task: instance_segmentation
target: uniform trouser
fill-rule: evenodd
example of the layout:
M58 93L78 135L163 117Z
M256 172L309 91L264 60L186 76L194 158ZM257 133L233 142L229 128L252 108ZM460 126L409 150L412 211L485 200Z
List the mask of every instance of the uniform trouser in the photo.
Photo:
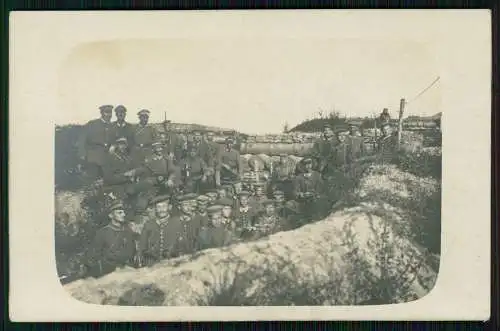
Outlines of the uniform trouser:
M198 194L200 192L202 184L200 176L195 176L194 178L190 178L186 179L184 186L184 189L186 193L194 193Z

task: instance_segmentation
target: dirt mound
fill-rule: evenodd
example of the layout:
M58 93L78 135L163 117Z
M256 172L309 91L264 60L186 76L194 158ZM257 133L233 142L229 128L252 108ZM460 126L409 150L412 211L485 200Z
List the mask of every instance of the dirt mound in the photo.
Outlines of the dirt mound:
M349 305L372 303L394 303L411 301L420 298L429 292L434 285L439 267L438 255L432 254L415 240L411 234L414 213L405 209L418 204L417 200L434 190L436 182L403 173L392 166L373 166L362 180L353 198L357 205L334 212L324 220L290 231L278 233L255 242L243 243L220 249L212 249L160 263L152 267L137 270L129 268L119 270L100 279L86 279L76 281L65 286L74 298L90 303L115 305L124 300L134 288L148 287L154 284L157 293L156 300L164 294L162 305ZM404 200L407 204L396 203Z

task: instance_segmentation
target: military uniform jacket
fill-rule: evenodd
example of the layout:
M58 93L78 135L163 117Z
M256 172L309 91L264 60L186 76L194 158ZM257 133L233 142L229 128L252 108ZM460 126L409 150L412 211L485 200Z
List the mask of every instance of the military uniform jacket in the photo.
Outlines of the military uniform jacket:
M282 181L287 180L292 178L295 172L295 166L290 162L288 162L284 164L279 164L274 167L274 170L272 175L273 179L273 180Z
M204 160L200 157L198 156L194 156L196 157L188 157L180 162L180 168L182 169L186 169L186 166L189 170L189 177L193 179L200 179L206 171L207 167L207 165Z
M258 197L254 195L249 197L249 205L257 212L259 212L263 207L263 201L266 200L266 196Z
M234 171L238 174L241 174L242 168L240 154L237 150L233 149L231 151L227 151L225 148L222 152L221 150L220 159L220 165L224 164L228 166Z
M221 146L217 143L215 142L203 141L200 146L200 155L207 165L209 167L215 168L217 165L220 158L220 152Z
M394 157L397 147L397 133L385 137L381 137L378 142L378 150L381 158L385 161L389 161Z
M101 274L112 271L118 266L122 266L131 262L136 252L135 235L131 229L126 225L120 228L110 224L97 231L95 238L89 251L87 256L89 265L98 270L96 273Z
M241 229L252 227L254 225L255 219L258 213L256 209L250 205L245 208L239 206L234 209L233 213L237 227Z
M123 174L128 171L133 169L134 167L132 160L129 155L118 153L120 152L112 152L107 156L107 160L103 168L104 178L104 185L119 185L129 183L129 179L125 176Z
M297 176L294 182L294 193L296 197L300 193L305 193L307 192L321 194L324 186L322 186L323 182L321 176L318 172L312 170L312 174L309 176L305 174L301 174Z
M107 153L112 142L114 142L114 136L111 127L111 123L104 122L102 119L96 119L87 123L82 129L78 144L78 152L79 156L85 158L87 162L96 164L103 165Z
M198 224L199 228L197 229L199 230L203 227L208 225L209 221L208 214L206 213L203 214L197 213L194 217L192 221L194 224Z
M172 161L168 159L163 156L154 156L150 158L145 161L144 165L137 170L137 175L142 177L154 179L158 183L165 181L170 177L176 175L176 170L174 165Z
M267 216L265 215L260 215L257 219L255 223L255 231L254 236L258 238L272 234L281 231L286 230L287 228L285 220L278 215Z
M198 249L204 249L227 246L235 242L238 239L232 229L228 228L228 226L221 226L215 227L212 226L208 227L203 227L200 231L198 239Z
M354 136L349 136L347 137L346 138L346 144L347 148L346 153L346 161L349 163L353 162L358 159L362 157L364 155L365 151L364 141L362 137Z
M134 147L139 148L151 148L152 143L157 139L157 133L153 126L149 124L143 126L139 124L137 124L133 133L133 141Z
M113 143L117 139L122 137L126 138L129 146L133 146L134 140L134 129L133 125L127 122L120 123L116 121L111 124L111 126L113 137Z
M180 223L179 216L169 216L166 220L162 221L153 219L147 221L144 226L140 236L139 245L139 249L142 255L156 260L173 257L176 255L177 245L177 239Z
M181 215L179 219L179 227L177 230L177 243L175 251L176 255L191 254L197 250L198 246L198 237L201 226L200 219L184 215Z

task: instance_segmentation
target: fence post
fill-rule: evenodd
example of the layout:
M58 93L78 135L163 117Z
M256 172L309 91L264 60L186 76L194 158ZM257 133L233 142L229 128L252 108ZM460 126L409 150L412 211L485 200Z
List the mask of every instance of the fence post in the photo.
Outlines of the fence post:
M400 150L401 145L402 131L402 127L404 110L406 102L404 98L403 97L400 101L400 107L398 123L398 127L397 146L398 150Z

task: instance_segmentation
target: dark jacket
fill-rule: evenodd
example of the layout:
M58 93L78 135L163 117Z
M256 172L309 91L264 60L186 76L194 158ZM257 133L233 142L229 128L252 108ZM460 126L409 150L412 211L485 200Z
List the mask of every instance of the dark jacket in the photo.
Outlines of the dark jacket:
M100 119L94 119L96 120L89 121L82 129L78 142L78 154L81 158L85 158L87 162L99 165L103 165L111 143L114 143L115 138L112 132L111 123L107 123Z

